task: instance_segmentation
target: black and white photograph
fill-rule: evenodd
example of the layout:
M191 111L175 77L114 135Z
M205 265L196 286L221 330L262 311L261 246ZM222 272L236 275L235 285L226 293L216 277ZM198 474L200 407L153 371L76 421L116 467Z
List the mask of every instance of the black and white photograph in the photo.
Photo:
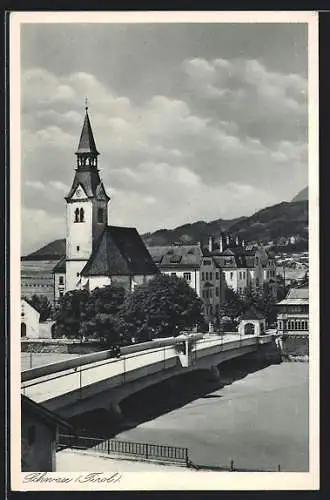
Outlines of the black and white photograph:
M57 489L209 489L316 489L318 484L318 189L318 84L317 14L312 12L176 13L25 12L12 14L10 30L11 260L11 418L12 476L18 490Z

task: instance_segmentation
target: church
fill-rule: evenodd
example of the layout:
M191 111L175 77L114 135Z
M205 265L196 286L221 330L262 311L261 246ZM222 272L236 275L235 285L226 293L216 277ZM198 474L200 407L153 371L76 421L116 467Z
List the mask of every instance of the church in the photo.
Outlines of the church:
M54 268L54 289L55 301L59 300L68 291L78 289L85 289L92 290L97 287L113 284L122 286L129 291L133 291L135 286L147 283L153 276L159 272L148 251L142 239L135 228L109 225L109 208L110 198L100 177L98 166L99 153L96 146L87 107L86 105L83 125L76 156L76 166L72 186L65 198L66 206L66 250L65 255Z

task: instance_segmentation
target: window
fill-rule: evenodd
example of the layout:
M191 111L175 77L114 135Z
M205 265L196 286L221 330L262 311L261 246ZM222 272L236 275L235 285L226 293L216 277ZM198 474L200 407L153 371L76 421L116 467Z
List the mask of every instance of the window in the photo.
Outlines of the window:
M216 272L216 280L220 279L219 278L219 272Z
M211 304L209 307L209 313L212 314L213 314L213 308Z
M28 442L29 446L33 445L35 441L35 426L33 425L28 427Z
M64 278L65 277L61 276L59 278L59 285L64 285Z
M211 289L210 288L209 293L210 299L213 295L213 290Z
M239 272L239 277L240 281L242 278L242 274L243 273Z
M207 271L205 274L206 279L205 277L206 281L208 281L209 277L209 273Z
M256 257L255 262L257 266L259 262L259 261L258 257Z
M204 262L204 265L211 265L211 261L209 260L204 260L203 264Z
M216 287L215 290L217 298L219 295L219 287Z
M62 298L64 294L64 292L63 291L59 291L59 297Z
M234 279L233 278L233 272L230 272L230 280Z
M256 278L256 285L258 288L259 284L259 278Z
M78 244L76 248L77 252L81 251L80 250L80 246Z
M79 209L77 206L74 213L75 215L74 221L75 223L84 222L84 209L82 208Z
M205 279L205 275L203 271L202 273L202 279L204 282Z
M99 223L103 223L104 221L104 212L103 208L98 208L97 215L97 222Z
M171 275L172 277L176 277L176 272L172 272Z
M79 272L76 273L77 277L79 277Z
M25 313L23 311L21 314L21 317L24 317L25 315Z
M213 278L213 275L211 271L210 273L210 280L214 279Z
M244 271L243 274L243 279L245 279L246 275Z
M186 272L184 273L183 274L183 278L187 281L191 281L191 274L190 272Z

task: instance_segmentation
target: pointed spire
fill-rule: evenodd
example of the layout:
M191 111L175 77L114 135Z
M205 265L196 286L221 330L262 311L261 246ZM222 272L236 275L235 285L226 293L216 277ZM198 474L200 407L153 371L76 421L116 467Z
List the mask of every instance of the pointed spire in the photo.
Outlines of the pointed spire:
M94 155L98 155L99 154L96 148L91 125L88 114L88 101L86 97L85 102L85 117L83 126L81 134L78 148L75 154L86 154L90 153Z

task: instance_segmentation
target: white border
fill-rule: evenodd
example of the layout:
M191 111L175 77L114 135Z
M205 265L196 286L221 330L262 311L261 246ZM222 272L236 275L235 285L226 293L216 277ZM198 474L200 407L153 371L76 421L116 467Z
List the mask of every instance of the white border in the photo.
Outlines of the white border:
M247 12L110 12L15 12L10 15L10 204L10 227L11 249L10 261L11 379L11 433L10 437L11 453L11 488L18 491L73 490L252 490L310 490L319 488L319 289L318 268L319 264L318 199L318 60L318 14L314 12ZM20 238L21 230L20 169L20 26L24 23L96 23L198 23L308 23L309 119L309 216L310 298L310 346L310 471L306 473L231 473L199 472L195 474L169 473L123 473L120 482L113 484L85 485L72 482L64 485L54 484L23 483L23 475L20 470L20 393L17 389L20 385L20 310ZM52 473L52 478L63 476L63 473ZM75 474L65 474L73 478Z

